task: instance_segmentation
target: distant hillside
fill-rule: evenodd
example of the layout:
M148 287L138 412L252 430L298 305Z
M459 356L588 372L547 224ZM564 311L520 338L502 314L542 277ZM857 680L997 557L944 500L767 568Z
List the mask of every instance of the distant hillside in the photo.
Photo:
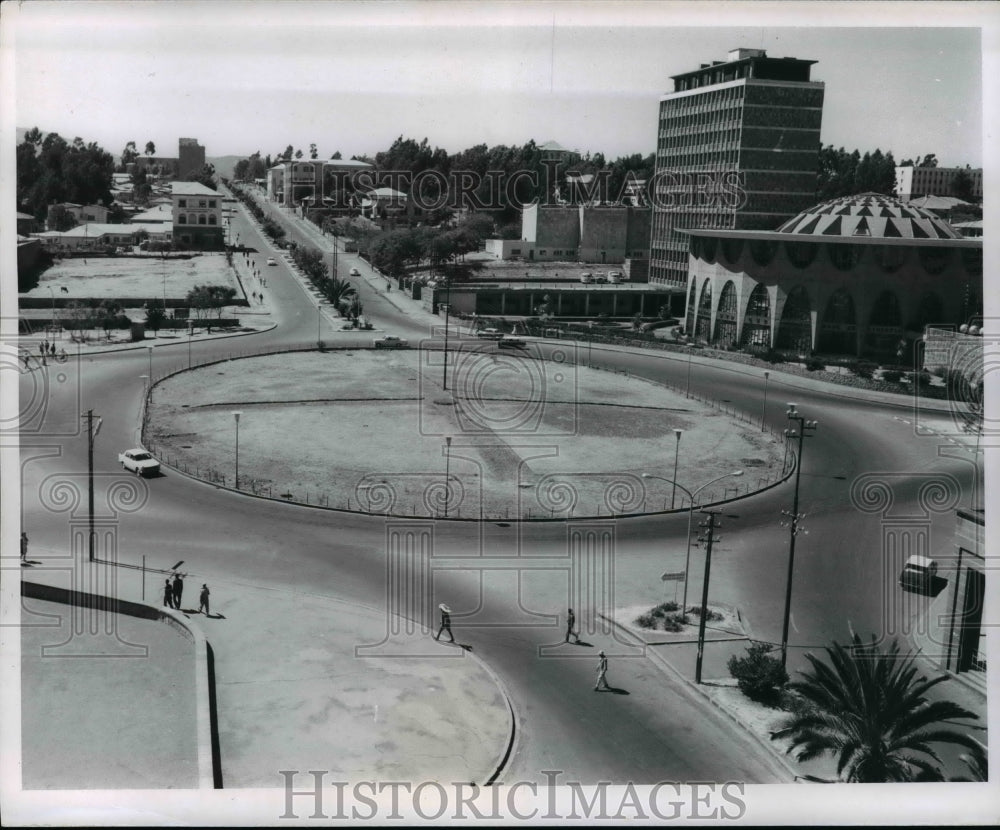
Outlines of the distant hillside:
M219 157L206 157L206 162L213 165L218 176L229 179L233 178L234 169L237 162L247 157L245 156L227 155Z

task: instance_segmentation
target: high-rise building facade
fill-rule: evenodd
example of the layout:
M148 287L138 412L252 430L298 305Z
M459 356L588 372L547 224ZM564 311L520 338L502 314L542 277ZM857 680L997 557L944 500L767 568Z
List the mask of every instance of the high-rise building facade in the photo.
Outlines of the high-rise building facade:
M649 281L682 286L687 283L689 239L682 229L702 228L771 230L815 203L824 84L809 80L813 61L790 58L768 58L764 49L737 49L730 52L727 60L704 64L699 69L672 76L675 91L665 94L660 101L655 172L649 193L653 208Z

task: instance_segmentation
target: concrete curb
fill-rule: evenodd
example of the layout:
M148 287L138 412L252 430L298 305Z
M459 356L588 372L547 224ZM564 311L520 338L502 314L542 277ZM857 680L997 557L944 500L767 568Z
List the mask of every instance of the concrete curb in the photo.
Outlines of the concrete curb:
M788 762L783 753L779 753L776 748L750 729L738 718L685 676L675 667L650 646L644 643L627 628L618 623L615 619L598 611L597 615L610 623L615 629L643 645L646 655L665 673L672 674L682 681L684 687L690 696L707 702L730 722L739 727L752 741L765 750L781 775L786 775L791 782L798 783L803 777Z
M118 347L113 346L92 348L78 353L81 357L91 355L123 352L151 348L160 348L186 345L186 341L180 341L176 343L162 343L158 344L140 343ZM213 342L217 340L223 340L255 335L271 331L277 327L278 323L273 323L263 328L248 332L237 332L215 335L211 335L211 340L205 339L200 340L199 343Z
M498 778L504 771L509 761L513 757L519 737L520 731L517 726L517 714L505 684L500 677L486 661L470 650L467 655L473 657L480 666L490 677L496 685L507 706L509 718L508 737L507 743L493 766L493 771L485 781L484 786L491 786L496 784Z
M195 648L195 688L197 720L196 724L198 748L198 785L200 789L214 789L221 780L221 770L217 769L213 748L213 735L217 730L217 725L214 721L209 682L208 646L205 635L183 614L172 609L78 591L29 581L22 579L21 590L23 596L63 604L91 608L105 609L112 612L149 620L168 623L191 641Z

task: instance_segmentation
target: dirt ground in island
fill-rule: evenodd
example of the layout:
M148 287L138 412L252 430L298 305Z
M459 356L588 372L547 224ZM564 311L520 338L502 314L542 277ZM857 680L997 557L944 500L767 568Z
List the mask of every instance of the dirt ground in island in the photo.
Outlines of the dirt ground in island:
M701 503L758 489L780 477L784 448L780 438L651 382L624 375L516 354L457 351L451 355L447 392L442 388L441 352L353 350L272 355L227 362L180 373L158 384L152 392L146 434L147 445L168 465L232 487L235 462L235 411L239 411L240 487L263 495L338 508L408 516L448 516L454 518L562 518L659 511L670 507L672 484L643 474L671 479L677 452L677 482L691 491L725 473L743 468L745 475L724 481L702 492ZM683 508L687 500L678 491L676 508ZM679 449L674 430L683 430Z

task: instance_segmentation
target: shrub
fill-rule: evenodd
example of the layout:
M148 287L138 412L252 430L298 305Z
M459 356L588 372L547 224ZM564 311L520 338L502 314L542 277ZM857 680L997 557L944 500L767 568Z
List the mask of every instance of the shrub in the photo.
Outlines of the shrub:
M823 370L827 367L824 361L814 356L810 356L805 359L804 366L809 371L814 371Z
M882 380L889 383L898 383L902 376L902 371L895 369L882 369Z
M764 643L756 643L746 648L747 655L743 657L731 656L727 664L730 674L737 680L739 689L746 697L759 702L772 705L777 704L781 698L781 690L788 681L788 675L778 658L769 656L771 645Z
M722 614L709 609L707 609L706 620L707 622L720 621L724 618ZM701 616L701 606L692 606L688 608L687 613L699 617Z
M876 368L875 364L869 361L863 360L857 360L850 364L848 368L856 376L863 379L871 379Z

